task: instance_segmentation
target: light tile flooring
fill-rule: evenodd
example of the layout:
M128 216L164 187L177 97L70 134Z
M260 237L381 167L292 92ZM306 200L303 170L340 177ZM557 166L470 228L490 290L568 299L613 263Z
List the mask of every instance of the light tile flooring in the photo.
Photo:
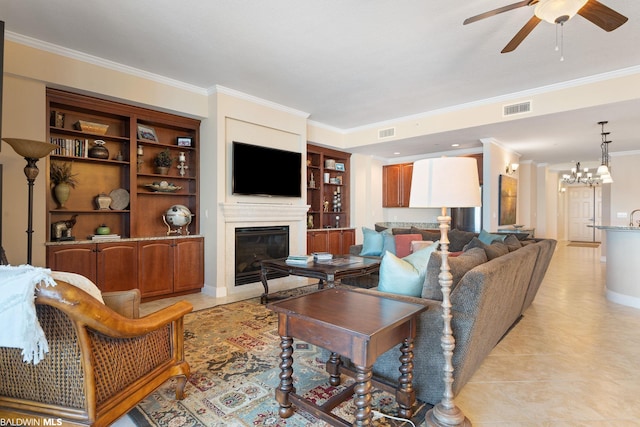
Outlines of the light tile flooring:
M611 427L640 426L640 310L611 303L604 296L605 264L600 261L600 248L566 247L566 242L560 242L537 297L520 322L490 354L454 401L476 427L588 426ZM180 298L188 300L198 309L231 301L221 301L199 294ZM142 313L154 311L173 301L166 299L143 304ZM128 427L133 424L124 417L115 424ZM639 278L628 278L637 282Z

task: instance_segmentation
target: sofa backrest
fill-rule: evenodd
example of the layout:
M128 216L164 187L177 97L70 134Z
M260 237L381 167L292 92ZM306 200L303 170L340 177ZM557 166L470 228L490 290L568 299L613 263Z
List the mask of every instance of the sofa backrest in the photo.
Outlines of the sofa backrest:
M532 303L543 280L551 260L557 244L557 241L553 239L546 239L538 241L535 245L541 247L538 256L527 292L521 311L522 314Z
M453 360L454 370L454 395L467 382L483 360L520 316L521 311L540 249L540 244L531 244L477 266L465 274L451 295L452 311L452 326L456 342Z

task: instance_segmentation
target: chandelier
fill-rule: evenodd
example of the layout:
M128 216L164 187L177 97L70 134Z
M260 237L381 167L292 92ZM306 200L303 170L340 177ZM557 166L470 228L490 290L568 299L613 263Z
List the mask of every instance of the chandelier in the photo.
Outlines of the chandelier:
M602 121L597 123L601 126L601 148L602 156L601 165L597 168L597 173L603 183L612 183L613 181L610 171L609 158L609 152L608 145L612 142L607 139L611 132L604 132L604 125L608 123L608 121Z
M576 183L583 184L591 186L597 185L601 182L601 178L594 178L592 173L589 172L589 168L585 168L581 169L580 162L577 162L575 167L571 168L571 174L563 174L562 179L563 183L572 184Z

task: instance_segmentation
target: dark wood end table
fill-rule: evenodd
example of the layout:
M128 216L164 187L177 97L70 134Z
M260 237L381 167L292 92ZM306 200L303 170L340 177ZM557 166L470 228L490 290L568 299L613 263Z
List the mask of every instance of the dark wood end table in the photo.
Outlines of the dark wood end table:
M279 259L263 260L261 263L261 279L264 289L264 293L261 297L261 303L266 304L269 290L267 280L267 275L269 271L275 271L292 275L319 279L318 289L324 288L326 282L326 287L332 287L343 278L367 275L378 271L380 266L380 260L351 255L342 255L340 256L334 256L331 260L310 262L305 264L299 264L287 263L285 258Z
M280 349L280 383L275 395L280 406L279 413L282 418L289 418L294 412L292 402L333 426L349 426L347 422L330 411L340 403L353 395L356 408L354 426L371 426L372 416L370 404L372 382L388 392L390 387L372 378L372 367L377 357L396 345L401 344L399 359L399 380L395 392L401 418L411 418L415 399L415 392L412 385L413 345L418 314L426 310L426 306L341 288L328 288L307 294L268 304L268 308L278 313L278 332L281 338ZM293 337L329 350L331 354L326 366L332 386L340 384L340 372L349 373L342 366L340 355L350 358L356 368L354 376L355 384L319 407L297 394L293 383Z

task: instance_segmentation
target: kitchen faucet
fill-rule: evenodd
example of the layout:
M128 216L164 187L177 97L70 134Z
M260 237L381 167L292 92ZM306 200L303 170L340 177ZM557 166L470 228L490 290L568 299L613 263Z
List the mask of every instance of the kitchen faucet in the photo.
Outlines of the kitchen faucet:
M640 211L640 209L636 209L632 211L630 215L630 222L629 226L632 227L633 227L633 216L635 213ZM639 225L640 227L640 222Z

